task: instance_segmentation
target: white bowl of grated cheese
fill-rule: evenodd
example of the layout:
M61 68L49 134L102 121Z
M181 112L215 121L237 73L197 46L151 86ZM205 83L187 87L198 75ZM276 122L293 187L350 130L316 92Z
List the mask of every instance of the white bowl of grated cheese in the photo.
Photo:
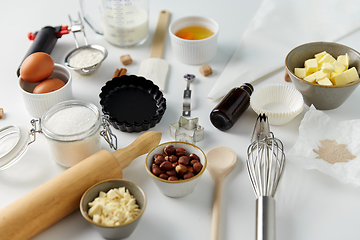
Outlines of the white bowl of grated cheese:
M130 236L136 228L145 209L147 201L145 193L139 186L132 182L120 179L111 179L96 184L89 188L83 195L80 202L80 211L83 216L99 233L104 239L122 239Z

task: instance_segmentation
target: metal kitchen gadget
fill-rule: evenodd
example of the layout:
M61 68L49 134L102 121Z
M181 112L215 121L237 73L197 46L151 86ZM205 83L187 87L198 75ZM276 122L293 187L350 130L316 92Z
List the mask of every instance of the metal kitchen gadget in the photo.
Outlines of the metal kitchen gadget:
M108 52L106 48L102 46L98 45L88 44L80 14L79 15L77 20L73 20L69 14L70 25L71 24L70 28L75 40L76 48L67 54L65 58L65 65L69 68L81 74L86 75L90 74L99 68L102 62L104 61L108 54ZM75 33L82 33L84 38L85 46L79 46L78 40Z
M285 159L282 142L278 139L274 137L274 134L270 130L267 116L264 114L259 114L255 126L252 137L252 141L247 150L247 167L250 179L257 199L256 202L256 240L275 240L275 203L274 196L282 175L284 169Z
M181 141L188 142L193 144L200 141L204 139L204 128L198 124L198 118L188 119L182 116L180 116L180 118L178 122L171 124L170 125L170 136L177 141Z
M184 90L183 99L183 111L182 116L186 117L190 117L191 113L191 96L190 83L194 80L195 76L196 75L189 74L185 74L184 77L187 83L186 89Z

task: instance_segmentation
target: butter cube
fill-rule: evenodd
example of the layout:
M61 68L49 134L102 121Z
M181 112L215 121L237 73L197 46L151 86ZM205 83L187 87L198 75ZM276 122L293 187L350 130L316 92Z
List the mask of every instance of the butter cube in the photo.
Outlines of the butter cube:
M316 77L315 73L309 75L305 77L304 76L304 80L309 82L312 83L316 82Z
M333 64L335 68L335 72L340 73L346 70L345 66L339 62L337 61L336 60Z
M330 72L330 80L332 81L333 85L335 85L334 76L340 73L335 72L332 72L331 74Z
M318 63L316 59L314 57L313 59L309 59L304 62L306 63L304 63L307 75L308 75L317 71L318 71Z
M336 75L340 73L335 72L331 72L330 74L330 78L332 78Z
M334 85L343 85L349 83L358 79L359 79L359 76L357 71L355 67L352 67L352 68L345 71L334 76L333 79Z
M329 78L326 77L316 82L320 85L327 86L329 86L333 85Z
M318 63L319 61L323 56L327 54L327 52L325 51L322 52L314 55L314 56L317 61Z
M303 79L305 76L306 78L306 69L304 68L295 68L294 71L295 75L300 78Z
M336 60L334 57L327 53L318 61L319 66L320 66L324 63L326 62L330 63L334 63Z
M355 67L353 67L349 69L344 72L348 72L347 74L349 81L350 82L355 81L359 79L359 75Z
M333 64L332 63L328 63L326 62L321 66L321 70L326 73L330 73L335 71L335 68Z
M345 66L345 70L347 70L349 65L349 57L347 53L344 55L339 55L337 59L338 62Z
M326 77L328 78L330 77L330 73L325 73L325 72L321 70L319 71L318 71L314 73L316 80L317 81L322 79Z

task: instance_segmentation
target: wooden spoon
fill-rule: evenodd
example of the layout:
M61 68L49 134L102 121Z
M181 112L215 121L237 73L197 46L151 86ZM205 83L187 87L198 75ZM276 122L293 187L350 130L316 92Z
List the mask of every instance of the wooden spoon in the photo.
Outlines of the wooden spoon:
M207 168L215 182L214 200L213 205L213 210L211 232L211 240L218 240L219 238L220 213L221 207L221 197L222 183L226 176L232 171L235 166L237 157L235 151L230 148L222 146L218 146L220 147L215 147L211 149L207 152Z

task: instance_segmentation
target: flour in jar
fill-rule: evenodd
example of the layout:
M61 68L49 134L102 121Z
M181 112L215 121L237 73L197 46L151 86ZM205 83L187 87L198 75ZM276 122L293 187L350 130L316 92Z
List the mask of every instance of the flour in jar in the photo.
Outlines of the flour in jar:
M104 56L103 52L97 49L91 48L83 48L85 49L80 49L74 52L70 57L68 62L70 67L79 68L86 68L95 65L99 63L103 60Z
M63 135L74 135L79 134L88 130L92 128L97 121L97 117L95 113L90 109L86 107L78 106L73 107L65 108L53 114L46 122L46 127L52 132L56 134Z

